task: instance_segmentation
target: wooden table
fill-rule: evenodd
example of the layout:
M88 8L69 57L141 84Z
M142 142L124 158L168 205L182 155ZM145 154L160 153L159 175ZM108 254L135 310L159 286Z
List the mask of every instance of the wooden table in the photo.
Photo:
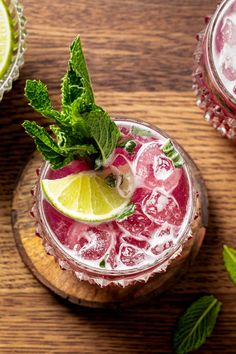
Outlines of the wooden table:
M224 304L213 335L198 352L207 354L236 353L236 288L229 280L222 261L222 245L226 243L236 247L236 177L236 145L220 136L202 118L202 112L196 107L191 87L192 54L196 43L194 36L203 27L203 17L214 10L218 0L173 0L169 1L157 0L69 0L65 1L57 0L24 0L25 14L28 20L28 48L25 65L19 81L14 84L14 89L1 101L0 120L0 159L1 163L0 220L0 353L70 354L75 353L127 354L136 353L172 353L171 345L174 328L178 317L187 306L202 294L215 294ZM68 58L68 46L78 31L81 35L95 89L97 101L111 113L144 119L158 125L182 143L199 166L207 184L210 202L210 223L208 233L200 254L191 270L174 289L151 303L122 311L100 310L78 307L61 300L53 295L36 280L24 265L15 247L10 220L11 198L17 176L25 164L34 147L31 139L26 136L20 125L24 119L38 119L38 115L29 108L23 94L25 80L29 78L39 78L47 82L54 101L59 103L59 93L60 79L65 71Z

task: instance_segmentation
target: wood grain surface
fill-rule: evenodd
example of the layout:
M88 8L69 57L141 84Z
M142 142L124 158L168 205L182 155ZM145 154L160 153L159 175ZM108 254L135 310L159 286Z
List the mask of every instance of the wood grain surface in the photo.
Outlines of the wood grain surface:
M161 0L63 0L24 0L25 12L28 22L28 46L25 65L13 89L0 104L0 178L0 353L73 354L115 353L134 354L172 353L172 336L178 317L188 305L202 294L215 294L224 304L213 335L197 353L204 354L236 353L236 289L229 280L222 261L222 244L236 246L236 178L236 144L221 137L202 119L202 112L196 107L191 88L192 53L196 44L194 34L202 28L204 16L213 12L219 0L172 0L168 2ZM208 189L210 202L210 225L201 252L189 273L170 291L147 304L119 311L90 309L72 305L56 297L39 283L24 265L16 249L11 227L10 216L12 194L17 176L25 164L34 148L32 141L25 135L20 125L23 119L35 119L39 116L31 110L23 96L24 81L28 78L40 78L47 82L54 102L59 105L60 79L65 71L68 58L68 46L77 33L81 34L93 81L97 101L111 113L147 120L165 130L182 144L200 167Z

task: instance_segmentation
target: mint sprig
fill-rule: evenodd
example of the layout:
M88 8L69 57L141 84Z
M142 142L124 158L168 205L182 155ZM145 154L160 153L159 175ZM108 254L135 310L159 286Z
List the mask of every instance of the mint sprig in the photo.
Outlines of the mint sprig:
M176 354L185 354L197 349L205 342L206 338L210 336L215 326L216 320L222 304L212 295L208 296L204 296L199 299L192 304L182 316L179 321L177 327L174 338L174 347Z
M229 275L229 276L234 284L235 286L236 284L236 251L235 249L228 246L224 245L223 253L224 263L226 269Z
M68 69L62 81L62 107L61 112L54 109L50 100L46 85L40 81L34 80L27 80L25 88L25 94L31 106L45 117L55 121L49 127L48 131L34 123L36 122L26 121L22 124L26 131L34 140L38 150L42 153L45 159L49 161L53 169L59 169L75 159L83 157L87 158L94 167L101 167L106 165L108 159L114 150L120 137L119 129L106 112L100 107L95 104L93 90L81 44L79 35L70 46L70 57L68 65Z
M168 140L162 145L160 149L161 149L166 156L171 160L175 168L179 168L183 166L184 162L183 158L181 156L177 151L174 146L171 140L170 139L166 139Z

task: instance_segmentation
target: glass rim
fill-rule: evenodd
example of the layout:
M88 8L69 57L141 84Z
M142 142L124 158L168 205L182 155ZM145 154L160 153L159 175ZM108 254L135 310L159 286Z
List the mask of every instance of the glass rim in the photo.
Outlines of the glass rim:
M13 33L14 37L13 42L14 42L13 53L9 67L0 79L0 103L2 99L4 94L4 93L10 91L12 88L13 81L17 80L19 77L19 72L24 63L24 55L26 48L26 39L27 35L26 28L26 20L23 13L23 5L17 0L6 0L5 2L7 7L9 11L9 15L11 16L13 24Z
M167 262L170 261L179 255L178 251L182 252L182 247L188 239L191 232L191 225L193 221L196 210L195 204L196 196L191 170L188 164L190 162L194 164L191 158L175 140L171 138L171 140L180 152L185 162L184 166L189 185L189 198L190 196L188 215L186 221L180 226L182 227L181 234L176 245L169 248L162 257L159 258L153 263L122 270L111 270L95 268L79 261L67 252L66 251L66 247L61 244L57 237L51 229L46 219L42 206L43 192L39 182L38 182L40 191L40 201L38 209L39 211L41 221L42 221L48 235L58 249L63 258L63 261L69 261L79 268L78 272L86 272L95 274L100 277L105 276L116 278L124 276L131 277L137 276L141 273L146 273L153 270L153 274L156 268L160 267ZM155 131L164 137L168 139L169 135L153 125L139 120L117 116L115 119L113 116L113 120L119 122L129 122L143 125ZM46 174L48 169L50 166L48 162L44 162L41 169L38 181L40 181ZM52 244L49 245L53 248Z
M216 27L218 24L221 18L219 17L225 9L226 6L230 6L230 3L236 1L234 0L222 0L224 1L220 4L218 6L208 25L206 42L207 46L207 61L209 64L210 71L207 73L211 75L211 79L214 83L214 84L223 97L229 99L232 104L236 105L236 99L226 87L222 81L218 73L214 60L213 47L213 43Z

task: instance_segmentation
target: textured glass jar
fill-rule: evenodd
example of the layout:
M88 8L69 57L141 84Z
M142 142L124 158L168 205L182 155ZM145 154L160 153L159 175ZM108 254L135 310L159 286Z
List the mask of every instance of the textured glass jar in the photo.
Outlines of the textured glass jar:
M224 136L235 139L236 135L236 88L235 65L232 59L234 57L235 45L233 38L236 34L234 25L230 18L236 14L236 0L224 0L217 8L215 14L211 17L206 17L205 20L207 27L197 35L198 45L194 55L193 89L196 95L196 102L199 107L204 110L204 116L207 121ZM226 49L229 43L234 44ZM230 87L235 84L234 90Z
M190 201L188 213L188 218L177 244L169 248L165 255L149 266L136 266L128 270L111 270L94 268L84 264L67 252L58 239L48 226L45 216L43 205L43 195L40 184L40 180L44 178L47 174L49 167L48 163L44 163L40 169L38 182L33 192L34 204L32 211L33 216L36 222L36 234L42 238L45 249L48 254L54 256L56 260L63 269L72 270L78 279L87 281L93 284L97 284L101 287L108 286L121 286L126 288L135 286L140 283L150 285L157 290L158 293L169 287L189 266L197 254L202 243L205 234L208 218L208 204L206 190L198 170L189 156L179 145L175 143L185 162L184 166L189 183L189 195ZM137 125L139 128L146 127L154 132L157 132L166 138L169 138L165 133L148 124L128 119L116 119L116 123L128 122L129 126Z
M5 1L12 19L13 27L14 45L12 58L9 66L7 70L4 74L0 79L0 102L5 92L11 91L13 81L18 79L19 75L19 71L24 63L24 55L26 47L26 30L25 26L26 22L25 18L23 14L23 8L21 4L20 4L18 0L7 0Z

